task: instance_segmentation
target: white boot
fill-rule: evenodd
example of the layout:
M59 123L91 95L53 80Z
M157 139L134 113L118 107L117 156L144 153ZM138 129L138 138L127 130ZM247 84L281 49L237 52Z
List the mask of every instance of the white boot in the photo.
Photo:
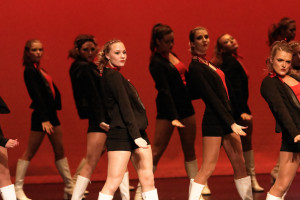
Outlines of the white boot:
M128 171L126 172L125 172L124 176L120 185L119 184L119 188L122 200L130 200L129 184L129 175Z
M252 190L255 192L263 192L264 190L258 183L255 174L255 170L254 155L253 150L251 150L249 151L243 152L244 157L245 161L245 165L246 167L247 173L251 178Z
M77 180L75 186L73 190L73 192L71 200L81 200L83 198L84 194L85 191L87 187L90 180L89 179L82 176L78 175Z
M15 189L13 184L0 188L0 190L1 196L3 200L16 200L16 196Z
M143 200L158 200L158 196L157 189L155 189L150 191L144 192L142 194Z
M82 169L86 163L86 159L84 158L83 157L77 168L72 178L73 183L75 186L77 179L78 175L79 176ZM88 195L89 193L89 191L85 190L84 193L84 195Z
M194 181L194 179L190 179L189 190L189 196L191 191L192 185L192 184ZM202 195L201 195L199 200L205 200ZM205 186L204 187L205 189ZM202 191L203 193L203 190Z
M23 159L18 159L16 170L15 185L16 196L18 200L31 200L25 194L23 190L24 180L26 174L30 161L22 160Z
M67 158L65 157L55 162L57 168L60 174L63 179L65 185L64 192L64 200L70 199L70 198L72 195L73 191L73 187L74 187L68 163Z
M282 198L274 196L269 193L267 193L267 195L266 200L282 200Z
M242 199L243 200L253 200L252 189L251 184L251 180L250 176L245 177L240 179L235 179L234 181L239 194Z
M99 193L98 200L112 200L113 198L113 196L111 195L104 194L100 192Z
M199 200L201 196L202 191L205 185L199 184L195 182L193 181L195 180L191 180L190 184L189 195L189 199L187 200Z

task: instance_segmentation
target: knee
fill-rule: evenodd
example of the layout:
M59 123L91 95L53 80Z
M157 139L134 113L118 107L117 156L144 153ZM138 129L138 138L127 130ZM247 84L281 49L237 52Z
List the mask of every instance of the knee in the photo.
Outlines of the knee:
M143 171L140 176L139 179L140 182L142 186L142 187L146 188L144 187L153 187L154 185L154 176L152 171L150 170L146 171Z

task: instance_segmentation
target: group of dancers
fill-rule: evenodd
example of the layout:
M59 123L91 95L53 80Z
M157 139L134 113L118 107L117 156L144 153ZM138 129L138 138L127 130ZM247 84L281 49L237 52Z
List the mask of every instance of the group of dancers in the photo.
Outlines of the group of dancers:
M203 27L197 27L191 30L189 35L191 62L188 69L172 50L174 43L174 33L170 26L163 24L156 24L152 29L150 45L151 54L149 69L157 90L156 105L157 111L154 140L151 146L146 131L148 123L145 108L135 88L121 73L126 63L127 55L125 44L119 40L111 40L105 43L100 52L94 36L87 34L78 35L75 39L73 48L69 52L69 57L74 60L69 71L72 84L73 93L78 114L81 119L88 119L87 142L86 157L82 159L74 176L71 175L67 159L64 154L60 124L57 113L61 108L60 94L51 77L40 64L44 49L41 41L36 39L28 40L25 45L23 59L25 83L32 102L31 130L27 149L17 163L15 185L11 184L7 160L7 152L5 148L0 147L1 154L0 175L0 192L4 200L30 200L23 191L24 180L28 166L38 149L45 135L49 137L55 156L55 164L65 183L64 199L81 200L88 194L86 190L93 172L103 152L107 150L108 161L107 178L97 200L112 200L116 189L120 188L122 200L129 200L129 178L127 166L130 158L137 172L139 180L134 200L158 200L158 193L154 183L154 172L169 142L175 126L178 130L184 155L185 169L190 180L188 200L204 199L203 195L211 195L207 182L214 171L222 145L233 167L235 184L241 199L246 200L253 200L252 192L263 192L264 190L257 181L255 174L254 155L252 147L252 117L248 104L248 73L237 50L239 46L235 38L227 33L220 36L217 40L214 57L209 61L206 56L210 41L208 30ZM265 199L270 200L283 199L291 184L300 163L300 89L298 67L300 68L300 44L296 42L289 42L295 38L295 21L289 18L283 18L270 32L270 55L267 60L268 74L261 84L261 93L268 104L276 120L276 131L282 133L282 143L280 152L279 169L275 167L271 174L276 180ZM199 171L195 151L196 124L195 113L191 100L202 99L206 105L202 123L202 143L203 151L201 169ZM7 148L12 148L19 145L17 140L5 139L1 131L0 145ZM0 113L8 113L9 109L1 98L0 101Z

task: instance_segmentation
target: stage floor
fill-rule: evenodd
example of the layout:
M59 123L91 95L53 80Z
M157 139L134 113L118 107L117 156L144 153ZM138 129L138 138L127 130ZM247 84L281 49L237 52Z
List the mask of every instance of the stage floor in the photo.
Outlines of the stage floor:
M188 200L188 188L189 182L188 178L169 178L167 179L155 179L156 186L158 190L159 198L161 200ZM212 196L204 196L205 200L240 200L233 180L233 176L212 176L209 180L209 185L212 192ZM63 183L57 183L55 184L28 184L24 185L24 190L28 197L34 200L63 200ZM270 174L259 174L257 178L261 186L265 188L265 192L261 193L254 193L254 200L265 200L267 191L268 191L271 185L270 182ZM294 180L285 200L300 200L300 174L298 173ZM105 182L101 181L99 182L93 182L87 187L90 193L85 200L97 200L99 190L100 190ZM118 190L115 195L114 200L121 200L120 195ZM130 180L130 185L137 185L137 180ZM131 199L133 200L135 192L131 190Z

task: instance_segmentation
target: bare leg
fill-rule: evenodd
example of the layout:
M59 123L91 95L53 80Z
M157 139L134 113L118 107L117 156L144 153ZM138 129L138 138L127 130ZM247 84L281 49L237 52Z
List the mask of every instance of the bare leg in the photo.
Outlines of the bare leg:
M149 148L145 149L139 148L134 151L132 155L132 161L135 168L137 172L139 179L140 182L142 186L142 191L145 192L155 189L154 183L154 179L152 161L152 154L151 147L149 144Z
M46 133L38 131L31 131L30 134L28 143L26 151L23 154L20 159L24 160L29 161L33 158L40 146Z
M196 132L196 128L195 115L191 116L181 120L181 122L186 126L183 128L178 128L179 133L181 141L182 149L183 149L184 157L186 162L195 160L196 159L195 150L195 144Z
M82 169L79 175L87 178L90 179L91 176L100 158L105 147L105 144L107 136L105 133L97 132L92 132L87 134L87 150L86 163Z
M65 157L64 152L64 150L62 136L61 126L55 126L53 129L53 133L50 135L47 134L48 137L51 143L54 153L55 157L55 161L57 161Z
M291 184L294 178L300 163L300 153L284 152L280 152L280 161L278 177L269 192L272 195L278 197L282 197L286 191L287 191Z
M13 184L11 182L9 169L8 166L8 162L7 149L3 147L0 147L0 188Z
M157 119L156 122L155 134L153 144L153 165L156 167L169 142L174 129L174 128L169 120Z
M221 143L222 138L220 137L209 137L205 136L204 138L203 136L203 155L201 167L194 180L194 182L204 185L215 169L216 164L218 160Z
M131 152L127 151L109 151L108 154L108 167L107 178L105 183L101 191L101 193L108 195L112 195L112 197L119 186L122 180L127 168L128 162L130 158L131 154Z
M242 147L240 137L234 133L232 133L225 136L224 135L223 142L223 146L225 150L233 168L234 172L234 178L237 179L243 178L247 176L245 165L245 160L244 162Z

